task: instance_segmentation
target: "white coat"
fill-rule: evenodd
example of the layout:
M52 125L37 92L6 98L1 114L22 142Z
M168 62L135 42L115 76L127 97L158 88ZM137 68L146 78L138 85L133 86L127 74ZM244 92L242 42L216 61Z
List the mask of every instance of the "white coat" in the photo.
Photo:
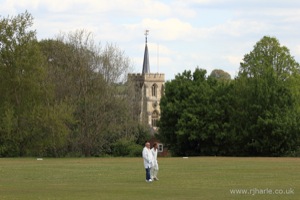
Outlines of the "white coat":
M153 158L153 163L152 168L153 166L155 170L158 170L157 153L158 153L157 148L156 151L153 147L151 150L151 151Z
M151 151L151 150L146 147L144 147L142 154L144 161L144 167L147 168L151 168L153 163L153 157Z

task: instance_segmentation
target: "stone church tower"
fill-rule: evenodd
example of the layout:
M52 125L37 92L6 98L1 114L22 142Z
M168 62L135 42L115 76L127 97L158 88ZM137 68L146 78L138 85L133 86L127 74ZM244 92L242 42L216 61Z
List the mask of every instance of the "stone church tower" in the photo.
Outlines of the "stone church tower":
M148 51L147 40L148 30L146 30L145 34L146 38L143 64L142 73L132 74L128 74L128 79L132 81L135 85L135 96L138 100L138 103L140 107L138 112L139 116L140 123L148 124L154 131L157 130L157 121L160 117L160 100L164 93L164 87L165 79L164 74L158 73L151 73L150 70L149 56Z

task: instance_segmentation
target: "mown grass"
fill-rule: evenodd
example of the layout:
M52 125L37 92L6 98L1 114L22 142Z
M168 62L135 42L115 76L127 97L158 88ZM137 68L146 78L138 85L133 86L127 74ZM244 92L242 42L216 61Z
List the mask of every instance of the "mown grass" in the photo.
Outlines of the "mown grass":
M109 199L128 199L132 200L139 199L201 199L205 200L214 199L286 199L293 200L300 199L300 159L296 158L239 158L217 157L193 157L188 159L180 158L159 158L160 169L159 174L160 180L152 183L145 183L145 172L143 166L142 158L65 158L57 159L45 158L41 161L31 158L0 158L0 200L32 200L39 199L43 200L66 199L104 200ZM252 190L252 194L231 194L236 189ZM271 190L279 192L290 192L290 194L269 194Z

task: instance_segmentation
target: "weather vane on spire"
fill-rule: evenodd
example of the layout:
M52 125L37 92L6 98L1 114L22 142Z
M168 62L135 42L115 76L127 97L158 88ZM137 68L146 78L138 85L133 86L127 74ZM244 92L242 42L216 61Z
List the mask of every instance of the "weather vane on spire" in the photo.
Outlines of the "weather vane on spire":
M144 34L146 37L146 44L147 42L147 35L149 34L149 30L146 29Z

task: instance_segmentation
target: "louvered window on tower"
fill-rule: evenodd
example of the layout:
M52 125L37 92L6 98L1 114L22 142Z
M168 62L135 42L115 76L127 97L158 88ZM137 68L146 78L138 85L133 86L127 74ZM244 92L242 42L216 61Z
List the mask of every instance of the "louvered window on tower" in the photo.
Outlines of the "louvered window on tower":
M159 87L155 84L153 85L152 86L152 96L157 97L157 87Z

